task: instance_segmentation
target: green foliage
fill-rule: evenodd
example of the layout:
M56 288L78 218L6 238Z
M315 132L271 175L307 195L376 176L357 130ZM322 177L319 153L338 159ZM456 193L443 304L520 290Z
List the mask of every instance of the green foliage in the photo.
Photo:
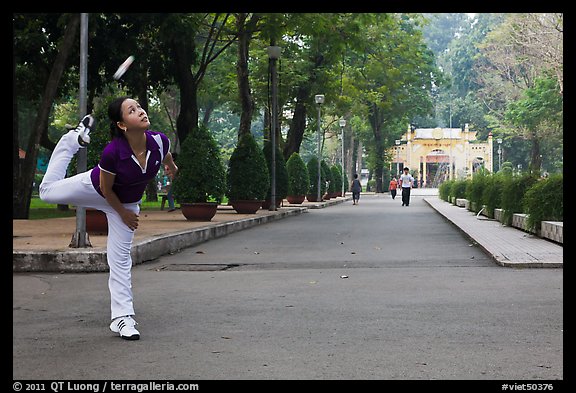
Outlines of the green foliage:
M288 174L285 161L281 151L277 145L275 156L276 165L275 166L275 178L276 176L275 193L277 199L284 199L288 194ZM264 141L263 151L269 172L271 173L272 163L272 156L271 141ZM271 199L271 184L266 195L266 200Z
M314 156L307 162L307 167L309 175L309 182L310 180L308 194L313 195L317 195L318 191L318 159ZM320 170L320 195L321 197L325 194L326 190L326 180L325 171Z
M487 177L488 175L485 170L479 169L474 175L472 179L468 181L466 188L466 199L469 200L474 211L477 213L481 210L483 202L483 193L487 183Z
M225 167L221 160L219 148L211 134L204 125L192 130L182 144L180 153L177 158L178 173L173 182L173 191L175 199L180 203L201 203L211 201L220 203L225 193L226 179Z
M336 191L334 184L333 175L329 165L327 164L325 160L322 160L321 163L322 176L327 180L325 180L327 183L327 187L326 192L330 194Z
M299 196L306 195L310 186L308 170L305 163L297 152L294 152L289 158L286 164L286 168L288 176L288 188L287 195Z
M266 193L270 186L270 180L266 160L262 151L259 147L251 133L248 133L240 135L238 143L229 160L227 176L227 190L226 194L231 201L248 200L264 200Z
M502 163L502 166L498 172L499 173L510 175L513 173L513 166L511 162L507 161Z
M465 198L466 196L466 189L468 181L464 179L460 179L456 180L453 180L453 182L450 189L450 195L455 197L459 199Z
M527 224L529 229L535 229L540 227L541 221L563 221L563 174L555 174L547 178L536 181L525 193L523 203L524 207L524 211L528 216Z
M499 208L501 204L502 187L506 176L502 174L488 174L486 177L485 186L483 190L482 197L482 204L486 206L487 212L490 217L493 217L493 213L495 208Z
M450 197L451 192L451 188L454 182L454 180L448 180L441 183L438 188L439 198L443 200L448 202Z
M342 192L342 173L340 165L338 165L334 164L330 169L332 174L332 180L334 184L334 192L338 193Z
M523 199L527 189L528 189L537 181L536 177L528 173L525 173L519 176L514 176L506 177L502 187L501 206L503 213L502 222L507 225L510 225L512 220L512 215L515 213L523 213Z

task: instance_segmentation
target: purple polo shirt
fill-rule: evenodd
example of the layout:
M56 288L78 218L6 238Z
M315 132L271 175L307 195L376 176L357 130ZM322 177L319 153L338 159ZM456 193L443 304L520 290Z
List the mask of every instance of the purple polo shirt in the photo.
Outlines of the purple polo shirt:
M164 134L148 130L145 131L146 139L146 164L144 168L141 168L129 145L128 141L124 138L118 137L112 139L103 150L99 164L91 171L91 181L96 191L102 196L103 195L100 189L100 171L105 171L115 175L114 183L112 188L122 203L132 203L140 201L148 183L155 177L162 165L163 160L170 148L170 141Z

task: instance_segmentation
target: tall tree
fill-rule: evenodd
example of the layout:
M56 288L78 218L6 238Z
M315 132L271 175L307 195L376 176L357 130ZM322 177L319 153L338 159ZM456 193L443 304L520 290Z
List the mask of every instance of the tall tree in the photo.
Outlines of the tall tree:
M363 94L363 99L369 110L369 120L373 135L373 146L370 150L374 167L374 176L377 192L383 192L383 171L385 159L385 152L391 143L390 135L396 132L402 123L407 125L416 114L424 115L431 112L431 92L435 71L433 55L423 42L421 31L415 27L419 22L417 15L384 15L368 31L368 40L374 45L363 59L363 64L359 67Z
M57 54L48 77L34 124L26 152L26 156L21 166L16 161L20 159L18 154L13 156L13 209L13 219L28 219L29 209L39 145L43 134L47 134L48 122L51 109L58 90L60 80L64 72L72 47L75 45L80 23L80 14L64 14L62 19L66 26L57 50ZM13 138L13 144L18 144L19 137ZM17 146L13 146L13 151L17 151ZM15 65L12 71L16 71ZM13 79L16 80L16 74Z

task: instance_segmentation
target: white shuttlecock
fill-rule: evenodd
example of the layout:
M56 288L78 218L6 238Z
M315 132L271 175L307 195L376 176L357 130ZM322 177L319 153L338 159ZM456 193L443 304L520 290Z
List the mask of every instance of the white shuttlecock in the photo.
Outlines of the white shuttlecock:
M121 78L133 62L135 58L131 55L121 64L113 76L114 79L117 80Z

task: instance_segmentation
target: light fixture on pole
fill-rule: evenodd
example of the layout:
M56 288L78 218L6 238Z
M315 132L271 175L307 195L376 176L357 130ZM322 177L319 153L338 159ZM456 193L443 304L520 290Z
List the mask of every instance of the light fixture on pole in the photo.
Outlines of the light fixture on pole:
M342 180L342 185L341 196L344 197L345 195L345 179L344 152L344 128L346 125L346 120L344 119L339 119L339 124L341 128L341 145L342 143L341 150L341 156L342 174L341 172Z
M317 156L318 164L317 195L317 201L320 202L322 201L321 190L321 140L320 134L321 132L321 106L324 102L325 96L322 94L316 94L315 97L315 101L318 106L318 116L317 139Z
M277 122L278 124L277 115L278 112L277 107L277 84L276 61L280 56L281 48L277 46L269 46L267 49L270 63L271 83L271 93L272 99L270 137L271 135L271 187L270 204L269 211L277 211L276 196L276 144Z
M395 140L396 149L397 153L397 169L396 174L397 176L400 172L399 163L399 156L401 140L397 140L399 139Z
M501 148L502 138L498 138L497 140L498 146L498 160L499 164L498 168L500 172L501 169L501 160L502 154L501 156L502 150Z

